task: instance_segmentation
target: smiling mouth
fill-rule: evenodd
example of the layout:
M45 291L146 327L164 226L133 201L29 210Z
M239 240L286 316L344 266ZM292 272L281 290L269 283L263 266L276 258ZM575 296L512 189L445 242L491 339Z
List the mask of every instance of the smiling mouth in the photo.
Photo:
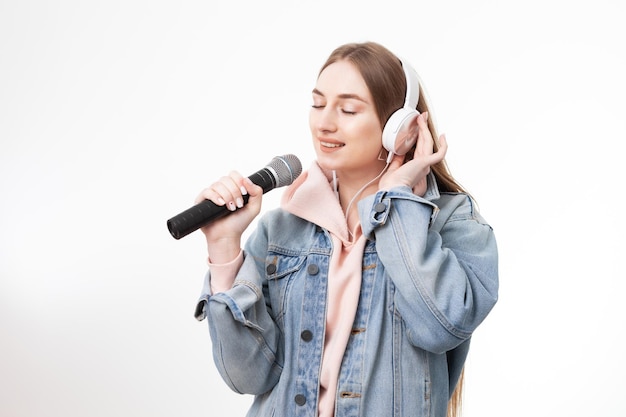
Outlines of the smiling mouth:
M328 148L337 148L345 146L345 144L337 143L332 143L321 141L320 142L321 146Z

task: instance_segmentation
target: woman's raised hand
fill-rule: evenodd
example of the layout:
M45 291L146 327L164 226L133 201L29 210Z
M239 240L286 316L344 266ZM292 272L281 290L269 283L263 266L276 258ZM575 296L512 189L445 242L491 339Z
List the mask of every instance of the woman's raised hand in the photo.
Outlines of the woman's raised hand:
M404 163L405 155L395 155L390 164L388 169L379 182L379 189L386 190L399 186L409 186L416 195L423 196L427 188L427 177L432 166L443 160L447 151L447 142L444 134L439 137L438 151L434 153L434 140L427 125L428 113L424 112L418 118L418 124L419 130L418 137L413 159Z

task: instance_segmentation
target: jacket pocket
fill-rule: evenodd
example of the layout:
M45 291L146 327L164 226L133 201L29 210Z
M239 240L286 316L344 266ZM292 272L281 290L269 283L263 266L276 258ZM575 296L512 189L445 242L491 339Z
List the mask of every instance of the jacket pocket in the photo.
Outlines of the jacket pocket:
M277 251L272 251L267 253L266 262L266 271L267 287L269 295L270 308L273 316L278 324L283 328L283 318L290 289L292 285L294 276L302 267L305 264L306 256L301 254L294 255Z

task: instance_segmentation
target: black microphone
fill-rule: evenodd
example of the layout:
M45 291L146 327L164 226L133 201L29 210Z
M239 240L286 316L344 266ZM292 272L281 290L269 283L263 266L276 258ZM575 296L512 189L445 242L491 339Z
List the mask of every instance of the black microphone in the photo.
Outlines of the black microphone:
M175 239L179 239L204 226L233 212L223 206L219 206L209 200L205 200L167 220L167 226L170 233ZM288 154L281 156L277 156L272 159L266 167L256 172L248 177L253 183L261 187L265 193L275 188L290 185L301 174L302 170L301 161L294 155ZM243 195L244 203L248 203L249 195Z

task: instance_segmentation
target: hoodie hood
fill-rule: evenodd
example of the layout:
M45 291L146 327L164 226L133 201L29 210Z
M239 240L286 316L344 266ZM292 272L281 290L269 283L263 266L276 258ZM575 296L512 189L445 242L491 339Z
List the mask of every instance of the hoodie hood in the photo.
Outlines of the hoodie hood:
M338 237L345 244L349 244L350 240L347 222L344 214L331 183L332 179L321 169L317 162L313 162L309 170L301 174L283 193L281 201L281 207L290 213L302 218L328 230L332 234Z

